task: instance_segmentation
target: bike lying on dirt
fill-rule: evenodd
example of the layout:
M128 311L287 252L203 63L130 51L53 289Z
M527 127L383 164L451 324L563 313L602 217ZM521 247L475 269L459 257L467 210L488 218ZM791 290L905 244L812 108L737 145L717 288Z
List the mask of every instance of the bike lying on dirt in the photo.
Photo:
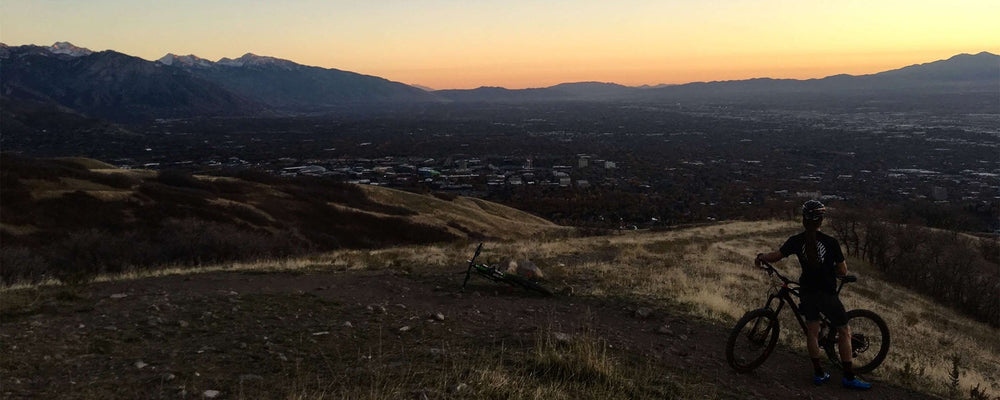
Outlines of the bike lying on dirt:
M726 349L726 357L730 366L739 372L749 372L761 365L774 350L780 333L779 314L787 303L805 335L807 331L805 321L793 296L799 297L799 284L783 276L770 264L763 262L767 273L780 279L781 285L779 290L769 296L765 307L747 312L736 324L727 340ZM851 342L854 361L854 372L865 373L872 371L884 361L890 347L890 335L887 325L881 317L872 311L861 309L847 311L848 324L851 330ZM829 320L823 315L818 340L820 348L824 350L828 358L837 366L841 365L837 349L838 329L831 329ZM839 276L840 284L837 290L838 295L846 283L856 282L857 278L853 275ZM778 306L772 307L776 301Z
M520 286L526 289L535 291L547 296L552 295L552 292L540 285L524 277L502 271L495 266L491 266L484 263L476 265L475 260L479 255L484 243L480 243L476 249L474 256L469 260L465 278L462 285L463 292L473 272L493 281L506 283L512 286Z

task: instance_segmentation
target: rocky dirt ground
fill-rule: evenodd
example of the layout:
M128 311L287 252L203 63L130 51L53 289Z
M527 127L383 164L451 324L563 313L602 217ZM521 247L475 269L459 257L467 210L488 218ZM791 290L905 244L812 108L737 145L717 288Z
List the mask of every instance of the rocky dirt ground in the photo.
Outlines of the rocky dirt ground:
M538 362L538 341L569 342L582 337L600 344L628 382L614 397L628 398L917 399L932 397L877 382L870 392L850 392L836 385L813 387L806 356L789 350L778 351L754 374L736 374L725 363L723 348L728 329L663 308L638 311L644 304L562 295L543 297L478 279L463 293L458 291L462 275L408 275L390 271L344 272L276 273L224 272L94 284L77 289L49 288L1 293L0 298L6 304L0 325L0 396L7 399L36 398L485 398L533 397L604 398L610 393L591 389L593 378L576 376L574 385L555 381Z

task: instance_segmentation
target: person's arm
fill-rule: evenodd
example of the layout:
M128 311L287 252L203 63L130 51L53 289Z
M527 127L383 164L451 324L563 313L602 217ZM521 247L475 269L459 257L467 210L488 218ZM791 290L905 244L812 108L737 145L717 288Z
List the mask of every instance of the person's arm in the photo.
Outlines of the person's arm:
M781 260L785 256L779 251L776 251L768 253L762 253L758 254L755 260L755 266L760 267L762 261L770 263L776 262Z

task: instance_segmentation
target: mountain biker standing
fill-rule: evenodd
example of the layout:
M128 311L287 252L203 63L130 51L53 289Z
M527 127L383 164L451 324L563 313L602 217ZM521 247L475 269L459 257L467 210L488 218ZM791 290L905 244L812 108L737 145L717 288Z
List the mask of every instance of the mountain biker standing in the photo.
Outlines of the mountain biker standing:
M820 328L820 312L830 320L832 329L838 329L838 347L843 369L842 386L849 388L866 390L872 385L859 379L853 374L853 366L850 329L848 325L845 309L839 298L836 288L836 275L846 275L847 267L838 240L819 231L826 209L822 203L816 200L809 200L802 205L802 222L805 229L802 233L792 236L775 252L758 254L755 263L758 268L762 261L772 263L794 254L798 258L802 271L799 281L800 285L800 309L807 322L807 345L814 369L814 383L818 385L825 383L831 378L823 369L820 361L821 353L818 343L818 336Z

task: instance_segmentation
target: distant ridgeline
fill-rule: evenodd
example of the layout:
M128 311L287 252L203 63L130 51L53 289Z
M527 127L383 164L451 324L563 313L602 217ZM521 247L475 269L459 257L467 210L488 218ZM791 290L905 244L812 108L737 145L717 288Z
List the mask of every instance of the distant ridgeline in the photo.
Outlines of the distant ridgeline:
M314 178L281 178L249 172L233 177L194 176L180 172L118 169L98 161L86 159L30 159L4 154L0 160L0 194L4 212L0 213L0 225L3 284L39 279L43 274L69 281L88 279L99 273L118 273L136 269L205 264L239 260L281 257L305 252L347 248L363 248L448 241L466 237L519 237L559 227L536 217L477 199L456 198L447 200L388 189L364 187Z
M1000 56L985 52L973 55L963 54L942 60L869 75L841 75L805 80L763 78L737 81L702 82L679 85L629 87L611 83L589 82L566 83L544 88L514 90L492 87L464 90L431 91L374 76L298 64L291 61L247 53L242 57L214 62L193 55L181 56L169 54L154 62L112 51L95 52L63 42L48 47L27 45L11 47L1 44L0 96L9 101L55 104L66 111L121 122L142 122L157 118L184 118L204 116L277 116L307 113L378 112L398 106L405 107L447 103L523 103L565 101L615 101L661 103L737 103L810 108L874 107L889 110L927 109L940 111L995 112L1000 106L1000 99L995 94L1000 82Z

